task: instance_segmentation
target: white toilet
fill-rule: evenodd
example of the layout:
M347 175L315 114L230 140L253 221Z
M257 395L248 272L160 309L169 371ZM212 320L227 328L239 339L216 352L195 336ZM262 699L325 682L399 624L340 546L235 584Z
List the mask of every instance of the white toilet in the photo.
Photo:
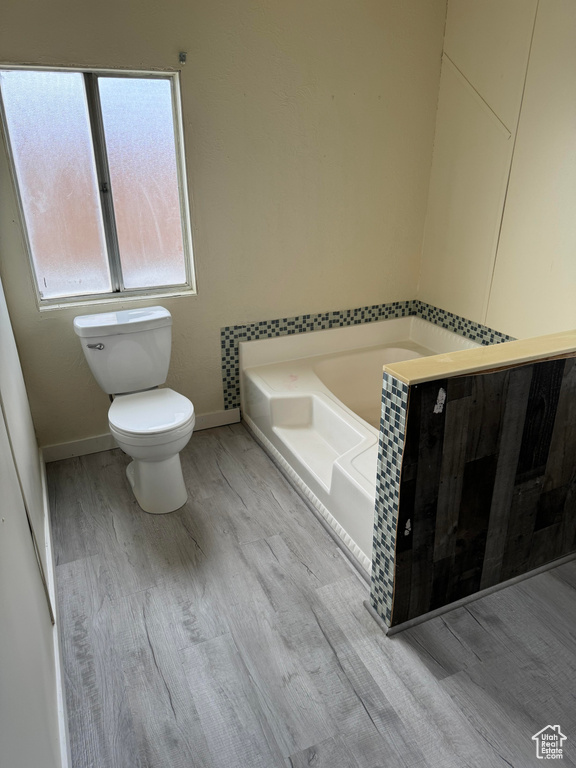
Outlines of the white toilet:
M155 514L169 513L183 506L188 498L183 478L179 453L190 440L195 422L193 403L182 395L168 388L157 388L166 381L170 361L172 317L164 307L156 307L79 316L74 319L74 331L80 338L86 359L99 386L114 398L108 413L109 427L120 448L134 459L127 468L127 475L137 501L144 511Z

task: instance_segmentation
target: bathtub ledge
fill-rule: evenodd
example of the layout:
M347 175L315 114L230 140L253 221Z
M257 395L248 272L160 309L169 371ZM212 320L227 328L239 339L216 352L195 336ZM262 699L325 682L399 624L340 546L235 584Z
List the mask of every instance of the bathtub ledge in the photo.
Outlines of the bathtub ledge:
M428 357L388 364L383 368L386 372L410 386L441 378L467 375L515 366L557 357L576 355L576 329L568 331L498 344L440 354Z

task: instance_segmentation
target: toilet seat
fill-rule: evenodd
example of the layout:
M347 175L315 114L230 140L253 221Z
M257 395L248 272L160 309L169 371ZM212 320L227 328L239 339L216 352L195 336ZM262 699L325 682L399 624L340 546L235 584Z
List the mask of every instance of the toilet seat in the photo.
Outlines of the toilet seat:
M179 439L184 433L192 431L195 421L194 405L188 398L168 388L163 388L119 396L115 398L109 410L108 417L111 433L129 443L145 443L149 445L159 444Z

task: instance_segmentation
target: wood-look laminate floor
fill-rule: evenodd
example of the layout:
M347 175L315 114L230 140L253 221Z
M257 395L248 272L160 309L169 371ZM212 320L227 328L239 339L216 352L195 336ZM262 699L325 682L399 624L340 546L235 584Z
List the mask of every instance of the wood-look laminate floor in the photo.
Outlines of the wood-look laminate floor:
M162 517L141 513L124 478L128 458L118 450L48 464L60 621L73 768L265 768L314 766L318 768L493 768L539 766L532 735L549 724L558 724L565 735L563 766L576 766L576 562L569 563L388 639L362 605L369 590L324 529L241 425L196 433L181 456L190 499L182 510Z

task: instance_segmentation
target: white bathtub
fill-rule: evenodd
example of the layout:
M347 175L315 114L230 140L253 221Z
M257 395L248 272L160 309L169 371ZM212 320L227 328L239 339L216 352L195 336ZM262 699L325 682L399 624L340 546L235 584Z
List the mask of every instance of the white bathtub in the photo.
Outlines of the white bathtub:
M293 479L364 569L370 570L371 559L379 429L380 423L383 366L387 363L480 346L474 342L418 318L408 317L322 331L240 343L241 406L243 419L267 449Z

